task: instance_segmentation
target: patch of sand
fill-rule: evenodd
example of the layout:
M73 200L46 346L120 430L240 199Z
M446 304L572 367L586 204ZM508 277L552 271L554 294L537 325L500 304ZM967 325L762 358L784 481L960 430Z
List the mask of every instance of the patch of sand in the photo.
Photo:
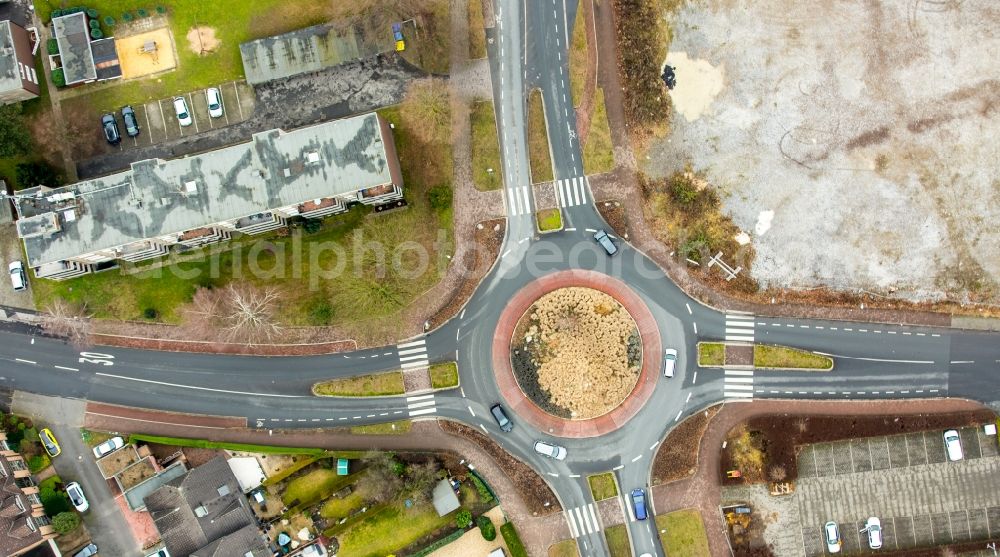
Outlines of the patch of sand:
M115 44L119 57L123 80L146 76L174 69L177 65L172 33L167 26L147 32L115 39ZM145 52L146 43L153 43L155 51Z
M717 95L722 91L724 83L724 68L716 67L704 60L689 58L686 52L669 52L664 65L674 66L677 79L676 85L670 93L674 108L689 122L698 119L714 100Z
M506 556L511 554L499 532L500 527L504 522L503 514L500 507L495 507L484 514L491 518L498 532L495 540L491 542L484 539L478 528L473 528L451 543L431 553L428 557L463 557L480 556L484 557L497 548L504 548Z
M217 49L221 42L216 36L216 32L215 28L204 26L191 27L186 36L189 49L196 54L203 55L211 53Z

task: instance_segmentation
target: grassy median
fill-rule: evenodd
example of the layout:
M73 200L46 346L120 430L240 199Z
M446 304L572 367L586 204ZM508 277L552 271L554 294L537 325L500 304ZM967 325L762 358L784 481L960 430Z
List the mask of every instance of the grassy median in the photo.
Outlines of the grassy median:
M540 90L534 88L529 95L528 110L528 144L532 183L553 181L553 172L543 105Z
M589 476L588 481L594 500L598 501L617 496L618 492L614 477L610 472Z
M704 367L713 367L725 365L725 345L722 343L716 343L700 342L698 345L698 365Z
M432 388L437 389L451 388L459 386L459 376L456 362L445 362L430 365L429 372Z
M757 344L754 348L754 366L760 368L778 368L801 369L828 371L833 368L834 363L831 358L806 351L788 347Z
M537 225L540 232L544 232L560 230L563 225L561 219L561 211L557 208L547 209L538 211L536 215Z
M609 123L606 109L603 88L596 88L595 97L588 135L583 146L583 162L585 173L589 175L607 172L614 168L613 148Z
M611 557L632 557L632 552L629 537L625 525L616 525L605 528L604 536L605 535Z
M581 3L578 8L573 27L569 53L569 71L572 101L575 108L582 102L585 90L588 61L588 37L586 19L583 12L584 8Z
M480 101L473 104L470 114L471 136L471 150L473 181L477 188L482 191L496 190L502 186L502 180L498 136L493 105L490 101Z
M312 391L315 396L335 396L354 397L399 395L405 392L404 388L403 375L401 371L390 372L355 376L324 381L313 385Z

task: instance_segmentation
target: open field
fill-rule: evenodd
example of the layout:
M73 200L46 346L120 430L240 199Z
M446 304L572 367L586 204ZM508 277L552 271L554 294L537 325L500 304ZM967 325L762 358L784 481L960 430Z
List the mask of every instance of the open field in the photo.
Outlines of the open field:
M862 289L912 300L1000 301L1000 241L999 154L995 137L1000 135L998 67L990 57L975 54L1000 50L1000 12L993 3L888 1L876 3L728 2L714 0L682 4L670 18L673 34L666 61L677 68L678 81L670 96L675 109L669 135L651 145L645 171L663 177L690 165L722 192L722 210L752 237L757 256L751 273L763 287L804 288L825 285L844 290Z

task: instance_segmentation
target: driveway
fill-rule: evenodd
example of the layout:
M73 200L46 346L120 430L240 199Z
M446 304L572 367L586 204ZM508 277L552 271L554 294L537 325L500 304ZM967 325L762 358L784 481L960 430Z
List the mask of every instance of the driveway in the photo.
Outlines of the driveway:
M54 432L63 452L53 460L53 465L64 482L75 481L80 483L91 506L83 519L102 555L113 555L123 557L141 556L140 549L126 526L125 520L97 466L91 450L82 440L80 433L86 403L82 401L28 394L23 392L16 392L11 406L15 413L29 416L36 422L48 427Z

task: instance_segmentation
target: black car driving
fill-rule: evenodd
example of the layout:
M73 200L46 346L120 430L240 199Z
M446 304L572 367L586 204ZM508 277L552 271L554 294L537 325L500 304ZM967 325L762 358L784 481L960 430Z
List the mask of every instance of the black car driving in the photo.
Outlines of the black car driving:
M113 113L108 113L103 115L101 120L105 137L109 144L115 145L120 142L120 135L116 120Z

